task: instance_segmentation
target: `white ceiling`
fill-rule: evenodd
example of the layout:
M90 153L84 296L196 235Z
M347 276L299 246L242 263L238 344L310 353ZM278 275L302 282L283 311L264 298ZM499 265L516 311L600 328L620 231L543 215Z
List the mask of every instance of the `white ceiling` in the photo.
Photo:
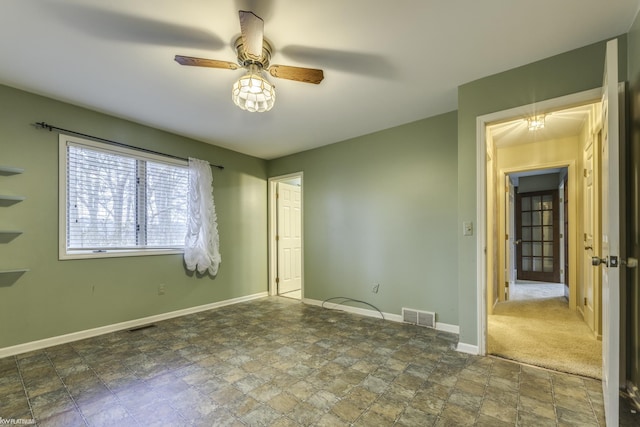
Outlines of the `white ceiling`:
M1 0L0 15L0 83L58 99L268 160L457 109L457 87L467 82L628 32L637 11L640 0L482 0L347 0L300 1L290 0L109 0ZM234 61L233 41L239 34L238 9L252 10L265 20L265 36L275 47L271 63L324 69L325 79L319 86L268 77L276 84L276 106L268 113L249 113L236 108L230 98L231 86L243 71L179 66L173 59L176 54ZM33 117L33 121L48 121L49 117Z

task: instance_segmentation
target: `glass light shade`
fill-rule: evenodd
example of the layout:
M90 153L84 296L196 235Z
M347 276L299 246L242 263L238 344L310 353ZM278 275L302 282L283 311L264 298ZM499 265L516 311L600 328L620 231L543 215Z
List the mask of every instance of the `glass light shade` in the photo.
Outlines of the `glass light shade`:
M545 127L545 117L544 115L540 115L538 116L534 116L527 119L528 125L528 130L533 131L537 130L542 129Z
M243 76L233 85L232 92L232 98L234 103L239 107L244 110L252 112L263 112L268 111L273 107L275 100L275 91L274 87L271 83L261 76L261 71L256 65L249 68L248 73Z

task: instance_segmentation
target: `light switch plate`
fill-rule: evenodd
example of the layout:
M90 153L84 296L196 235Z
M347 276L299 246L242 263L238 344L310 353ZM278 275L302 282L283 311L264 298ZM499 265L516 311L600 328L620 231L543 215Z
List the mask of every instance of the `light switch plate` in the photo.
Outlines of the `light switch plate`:
M463 222L463 235L466 236L472 236L473 234L473 223L469 221L465 221L467 222Z

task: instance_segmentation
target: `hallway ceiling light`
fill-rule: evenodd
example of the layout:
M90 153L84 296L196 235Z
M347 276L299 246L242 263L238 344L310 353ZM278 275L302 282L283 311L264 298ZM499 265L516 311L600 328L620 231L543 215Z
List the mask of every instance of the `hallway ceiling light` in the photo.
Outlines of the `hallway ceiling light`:
M527 119L528 129L530 131L534 131L545 128L545 116L543 113L542 115L538 115L530 117Z

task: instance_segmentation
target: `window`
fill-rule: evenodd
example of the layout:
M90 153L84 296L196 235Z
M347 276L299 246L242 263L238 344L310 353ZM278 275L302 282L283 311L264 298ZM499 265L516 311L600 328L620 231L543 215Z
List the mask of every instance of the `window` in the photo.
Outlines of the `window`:
M188 162L112 145L60 135L60 259L177 253L183 251L187 227Z

